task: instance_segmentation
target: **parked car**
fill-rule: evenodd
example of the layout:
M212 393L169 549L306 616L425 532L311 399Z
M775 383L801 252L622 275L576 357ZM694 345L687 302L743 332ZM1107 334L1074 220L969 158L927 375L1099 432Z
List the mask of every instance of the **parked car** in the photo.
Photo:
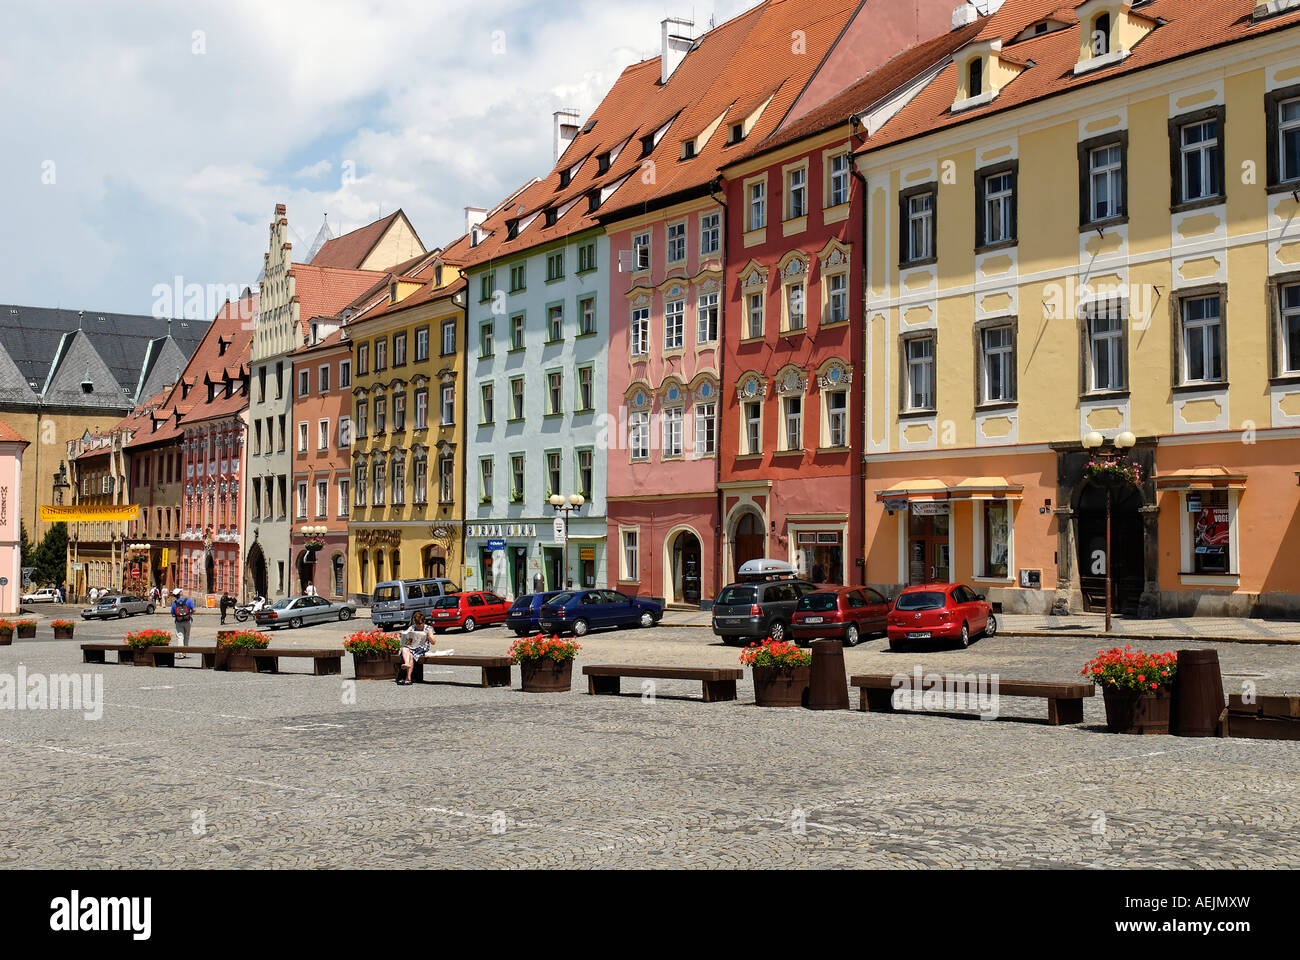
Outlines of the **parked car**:
M814 583L798 579L775 579L766 581L740 582L726 586L717 596L713 609L712 624L713 632L728 644L760 641L769 638L780 640L788 639L788 629L800 599L818 589Z
M797 643L804 646L815 639L839 639L848 647L855 646L862 638L886 633L890 600L873 589L864 586L850 587L830 587L806 594L797 602L791 626L792 635Z
M906 642L942 639L956 641L963 648L969 646L973 636L992 637L997 631L997 619L985 597L963 584L944 583L912 586L905 589L898 595L888 616L888 633L890 649L899 650Z
M540 612L543 605L561 595L565 591L552 591L541 593L527 594L517 597L508 611L507 625L518 637L540 630Z
M60 602L59 591L55 588L48 587L41 588L33 592L26 593L21 596L21 603L37 603Z
M83 608L81 615L83 619L92 619L123 618L140 614L152 615L156 610L152 601L130 594L110 594L99 598L94 605Z
M442 633L449 629L458 628L469 633L483 626L505 622L510 603L495 594L488 592L467 592L435 599L428 621L436 633Z
M312 623L350 620L356 613L356 606L349 602L332 602L323 597L304 595L281 600L255 614L257 625L277 629L285 626L296 628Z
M377 584L371 602L371 619L377 628L384 630L409 626L414 612L418 610L423 611L428 621L436 600L442 597L461 593L460 587L448 578L426 578L420 579L387 581Z
M578 590L559 594L541 606L539 618L541 629L546 632L559 634L568 633L581 637L594 630L639 626L647 629L658 624L663 615L663 607L657 603L609 590Z

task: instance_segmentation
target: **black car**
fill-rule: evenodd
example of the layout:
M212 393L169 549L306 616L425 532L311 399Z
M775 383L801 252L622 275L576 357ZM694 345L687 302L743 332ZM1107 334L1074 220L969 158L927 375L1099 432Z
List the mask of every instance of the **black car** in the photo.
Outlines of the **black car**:
M566 591L552 591L541 593L527 594L517 597L507 613L506 626L518 636L537 632L540 628L540 613L543 605L562 595Z
M714 634L722 638L726 644L756 642L770 638L776 640L790 640L790 626L797 603L802 597L819 589L814 583L797 579L777 579L759 582L742 582L729 585L720 592L713 607L712 625Z

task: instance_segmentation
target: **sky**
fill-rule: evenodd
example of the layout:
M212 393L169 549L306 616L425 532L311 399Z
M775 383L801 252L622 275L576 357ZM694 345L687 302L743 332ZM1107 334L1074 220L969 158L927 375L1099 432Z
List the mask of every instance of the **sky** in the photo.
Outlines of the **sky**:
M5 0L0 7L0 218L0 303L210 318L212 292L256 285L276 203L286 203L296 259L303 258L326 216L336 235L403 208L427 247L444 246L464 233L464 206L493 206L532 176L544 176L553 166L553 111L566 106L588 115L627 65L659 53L661 19L669 15L695 19L696 34L755 5L758 0L548 0L207 0ZM209 293L187 302L185 290Z

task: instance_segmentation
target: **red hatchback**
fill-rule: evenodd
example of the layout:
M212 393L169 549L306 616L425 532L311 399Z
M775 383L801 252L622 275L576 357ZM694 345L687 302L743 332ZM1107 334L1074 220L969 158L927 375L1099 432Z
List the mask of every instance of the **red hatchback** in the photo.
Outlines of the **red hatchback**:
M898 595L888 617L888 634L890 649L899 650L905 642L944 639L956 641L963 648L968 646L976 633L989 638L997 632L997 622L991 606L984 597L963 584L929 584L908 587Z
M890 603L886 597L867 587L830 587L804 595L796 605L791 624L793 639L802 646L815 639L839 639L848 647L855 646L863 636L868 637L885 632Z
M429 612L428 619L435 632L440 634L448 629L459 628L468 634L481 626L505 622L509 608L508 602L494 594L486 592L470 592L440 597Z

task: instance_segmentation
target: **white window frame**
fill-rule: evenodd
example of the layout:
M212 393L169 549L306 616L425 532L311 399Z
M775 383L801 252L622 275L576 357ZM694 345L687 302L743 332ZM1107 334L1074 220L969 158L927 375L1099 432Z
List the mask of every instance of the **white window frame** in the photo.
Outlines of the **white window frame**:
M1089 221L1097 222L1121 216L1123 209L1123 149L1120 143L1112 143L1089 150ZM1104 191L1107 211L1104 215L1098 215L1098 204Z
M298 452L303 453L307 452L308 446L308 422L302 421L298 423Z
M635 527L619 527L620 539L620 582L631 583L639 583L639 528Z
M697 302L697 344L711 343L718 339L719 329L720 296L718 292L699 294Z
M331 423L329 419L320 419L318 422L318 451L326 451L329 447L329 442L332 434Z
M1183 383L1220 383L1224 380L1226 331L1224 325L1222 297L1216 293L1197 296L1190 296L1180 301L1180 361ZM1197 377L1192 375L1190 346L1194 339L1198 339L1201 345L1202 368ZM1211 301L1215 303L1215 314L1189 320L1189 308L1196 303L1207 303ZM1211 376L1212 359L1209 350L1211 345L1217 345L1219 365L1219 377Z
M1288 327L1293 323L1297 330L1296 341L1300 344L1300 282L1282 285L1278 288L1280 329L1279 334L1280 339L1278 355L1279 372L1283 374L1300 374L1300 348L1292 353ZM1288 306L1288 294L1294 294L1294 305Z
M1015 502L1010 500L975 500L972 512L972 559L973 581L1006 584L1015 581ZM985 563L985 541L984 532L987 508L991 506L1005 506L1007 511L1007 556L1006 560L1007 572L1005 576L997 576L989 572Z
M683 263L687 258L687 224L685 220L667 224L665 233L666 247L666 262L670 264Z
M1124 355L1124 319L1120 311L1112 306L1104 306L1100 311L1090 311L1086 319L1089 350L1088 363L1089 367L1088 380L1090 392L1118 391L1127 389L1127 364ZM1102 385L1098 380L1100 344L1106 344L1106 371L1108 379L1115 381ZM1098 325L1102 322L1107 323L1104 329Z
M828 388L821 392L823 403L823 419L826 426L823 441L826 447L833 449L849 447L848 418L848 408L849 404L847 388L834 389ZM837 397L839 401L839 407L834 402Z
M666 351L680 350L684 349L684 334L685 298L665 301L664 312L664 347Z
M1013 201L1015 190L1015 176L1010 170L988 175L984 180L984 198L985 212L983 241L986 246L1010 241L1014 238Z
M848 203L850 195L851 156L847 153L841 153L828 158L828 207L836 207Z
M706 256L720 252L721 246L721 212L715 212L700 215L700 256Z
M935 381L936 365L936 338L932 336L921 336L908 339L905 343L907 379L906 386L906 409L910 411L927 411L936 409ZM921 346L926 347L924 351L919 350Z
M980 399L982 403L1001 403L1014 401L1015 341L1013 328L1009 324L989 326L980 330L981 363L980 368ZM1000 375L1003 387L1002 395L994 396L992 386L995 367ZM993 334L1005 338L997 343L990 343Z
M782 417L780 438L782 451L797 451L803 449L804 399L803 394L792 394L781 397L781 413Z
M677 458L683 456L683 431L684 409L681 405L665 408L661 419L662 433L662 458Z
M799 166L786 171L786 221L797 220L806 217L808 212L807 192L807 183L808 179L806 166Z
M632 241L634 271L638 272L650 270L652 265L651 246L652 240L650 231L646 231L633 236Z
M746 455L757 456L763 454L763 404L761 400L747 400L742 405L741 431Z
M764 229L767 225L766 216L766 183L761 180L748 185L746 213L747 232Z
M907 197L908 211L908 246L906 262L920 262L935 258L934 211L934 192L924 192Z
M1184 124L1179 129L1179 137L1182 190L1182 202L1191 203L1219 196L1223 189L1222 183L1218 192L1211 190L1213 176L1218 170L1217 162L1212 162L1214 152L1222 150L1222 132L1217 119L1211 118ZM1200 178L1196 188L1200 191L1195 195L1191 194L1192 184L1189 175L1188 167L1190 159L1198 153L1200 162ZM1188 143L1187 136L1190 130L1211 126L1215 128L1214 137L1193 143Z
M699 458L716 455L717 449L717 426L716 403L712 401L702 401L695 404L694 417L693 436L695 456Z
M648 355L649 330L650 324L650 311L648 307L633 308L631 322L630 354L634 357L640 357Z
M1287 138L1292 135L1300 140L1300 97L1284 100L1278 104L1278 124L1277 133L1280 155L1278 159L1279 180L1284 183L1290 183L1300 179L1300 159L1295 170L1287 171ZM1286 119L1286 109L1293 106L1296 110L1296 116L1290 120Z
M765 323L766 293L760 291L747 294L747 315L746 319L747 327L746 331L747 335L746 339L756 339L764 337Z
M638 462L648 461L650 457L650 419L648 411L634 411L629 416L628 434L629 438L629 454L630 460Z

